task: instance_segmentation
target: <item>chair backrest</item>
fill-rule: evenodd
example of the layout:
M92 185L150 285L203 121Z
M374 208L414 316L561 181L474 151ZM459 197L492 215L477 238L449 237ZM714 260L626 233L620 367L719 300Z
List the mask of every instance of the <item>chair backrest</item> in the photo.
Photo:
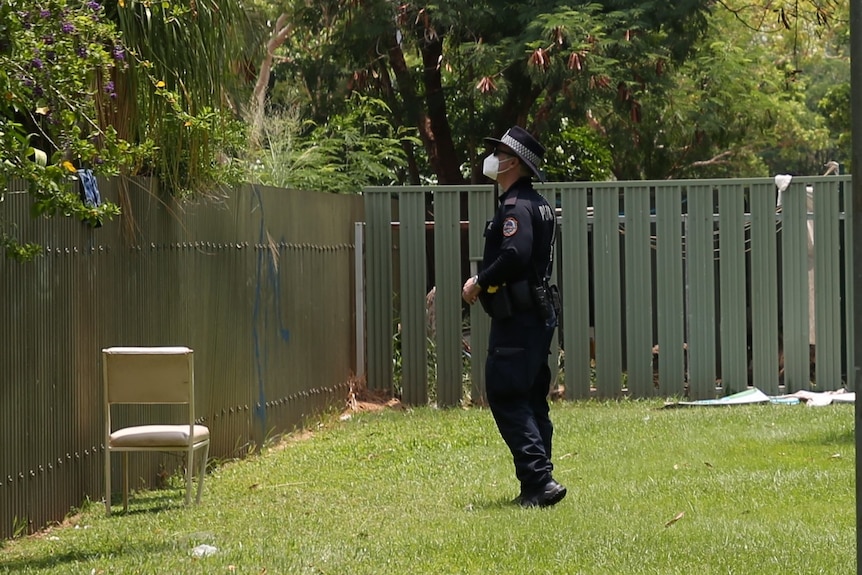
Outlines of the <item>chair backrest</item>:
M193 350L186 347L110 347L102 350L105 394L107 404L193 404L194 393Z

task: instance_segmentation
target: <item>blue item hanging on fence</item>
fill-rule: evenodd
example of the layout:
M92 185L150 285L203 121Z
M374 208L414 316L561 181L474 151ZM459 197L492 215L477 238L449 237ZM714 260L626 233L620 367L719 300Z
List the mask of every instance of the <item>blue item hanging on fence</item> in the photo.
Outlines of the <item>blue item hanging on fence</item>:
M77 170L78 178L81 184L80 189L80 197L83 204L88 207L99 207L102 202L96 178L91 169L82 168ZM102 223L98 218L87 218L87 222L92 227L101 227Z
M96 178L91 169L82 168L77 170L78 177L81 183L81 187L80 194L82 202L89 207L96 207L100 206L102 202Z

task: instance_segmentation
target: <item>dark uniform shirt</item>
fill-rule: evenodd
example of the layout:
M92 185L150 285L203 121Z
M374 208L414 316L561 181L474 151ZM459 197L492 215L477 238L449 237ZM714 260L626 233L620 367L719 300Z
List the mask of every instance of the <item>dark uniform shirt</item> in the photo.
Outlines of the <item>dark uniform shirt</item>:
M532 284L548 278L551 272L552 245L554 237L555 218L553 210L545 198L535 191L529 177L523 177L516 182L499 198L500 203L494 218L486 227L482 268L478 276L478 284L485 288L526 279Z

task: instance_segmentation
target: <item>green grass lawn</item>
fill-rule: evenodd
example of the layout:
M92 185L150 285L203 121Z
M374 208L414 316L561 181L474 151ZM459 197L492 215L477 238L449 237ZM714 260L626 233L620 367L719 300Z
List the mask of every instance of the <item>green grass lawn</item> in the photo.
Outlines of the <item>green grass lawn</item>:
M555 403L555 477L568 487L568 498L551 509L522 509L508 503L517 493L511 459L486 409L440 411L429 408L358 415L345 422L326 421L310 438L282 443L244 461L221 464L207 477L202 505L184 508L180 489L135 494L129 513L104 517L104 506L93 504L62 526L35 536L5 543L0 551L0 573L149 574L581 574L855 574L855 465L853 405L839 405L817 408L783 405L666 409L657 401ZM202 543L218 549L210 556L195 558L191 551Z

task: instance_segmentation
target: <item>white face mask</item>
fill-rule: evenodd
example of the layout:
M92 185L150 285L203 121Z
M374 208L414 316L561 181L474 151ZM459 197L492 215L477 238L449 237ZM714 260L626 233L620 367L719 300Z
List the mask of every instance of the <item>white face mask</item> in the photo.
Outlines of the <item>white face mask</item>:
M499 175L511 169L511 167L501 171L499 169L500 161L498 157L492 153L484 159L483 166L483 174L489 178L496 181ZM508 160L513 158L507 158Z

